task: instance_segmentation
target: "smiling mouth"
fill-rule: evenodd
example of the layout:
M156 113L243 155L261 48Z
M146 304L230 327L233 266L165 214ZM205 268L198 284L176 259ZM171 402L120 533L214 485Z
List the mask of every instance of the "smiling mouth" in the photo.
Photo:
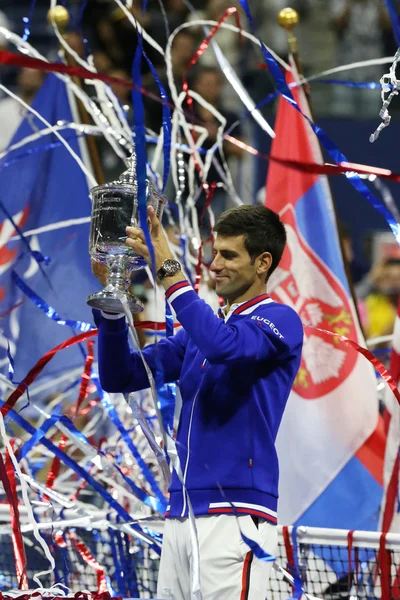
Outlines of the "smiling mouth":
M216 276L215 278L216 282L220 281L224 279L226 279L229 277L225 276Z

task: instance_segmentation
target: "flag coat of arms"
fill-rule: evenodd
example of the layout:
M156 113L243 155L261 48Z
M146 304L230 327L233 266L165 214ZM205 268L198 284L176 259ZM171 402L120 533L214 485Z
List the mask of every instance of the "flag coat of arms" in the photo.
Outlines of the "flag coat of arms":
M326 177L302 173L271 162L267 179L266 205L280 214L287 231L287 246L279 266L271 277L268 289L274 299L292 306L299 314L305 327L304 345L301 365L292 390L278 436L277 445L280 462L280 489L279 518L281 523L339 527L377 527L371 523L379 508L382 492L380 471L382 446L377 430L380 426L374 369L362 355L319 330L327 330L364 344L345 272L329 186ZM271 155L280 158L321 163L322 157L316 136L304 117L281 97L279 103ZM304 113L309 114L305 95L296 88L293 95ZM366 442L368 447L361 460L356 455ZM292 74L287 82L294 81Z

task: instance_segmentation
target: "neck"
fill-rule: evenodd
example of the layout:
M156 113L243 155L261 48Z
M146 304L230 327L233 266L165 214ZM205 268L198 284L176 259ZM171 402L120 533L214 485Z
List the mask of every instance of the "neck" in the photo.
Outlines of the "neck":
M233 297L226 298L226 307L228 312L233 304L239 304L247 301L253 298L266 293L267 289L266 288L266 283L262 282L256 281L244 292L238 294Z

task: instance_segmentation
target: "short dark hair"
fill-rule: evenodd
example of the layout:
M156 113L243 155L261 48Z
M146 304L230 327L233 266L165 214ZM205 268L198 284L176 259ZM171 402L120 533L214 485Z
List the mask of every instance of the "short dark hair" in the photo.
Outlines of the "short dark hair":
M236 236L245 235L244 245L252 260L264 252L269 252L272 257L272 263L267 276L267 280L279 263L285 247L287 238L285 228L278 214L267 207L258 205L257 206L244 205L227 210L221 214L214 227L214 231L222 236Z

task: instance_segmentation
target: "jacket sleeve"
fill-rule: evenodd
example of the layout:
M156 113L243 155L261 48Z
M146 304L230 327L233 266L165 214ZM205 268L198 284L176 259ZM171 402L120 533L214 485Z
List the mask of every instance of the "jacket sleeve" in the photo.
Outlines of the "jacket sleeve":
M188 281L183 281L170 287L166 292L166 296L170 304L176 312L177 318L191 339L210 363L219 363L228 364L238 362L250 362L284 358L292 353L296 349L300 352L303 340L303 328L298 314L290 307L276 303L263 306L252 315L231 323L217 317L209 306L197 296Z
M95 322L98 328L98 360L100 381L103 389L108 392L121 393L128 393L150 387L150 385L146 371L139 353L131 351L128 341L128 326L124 316L116 319L107 319L97 310L93 310ZM169 338L161 340L156 344L149 345L143 349L143 355L152 373L156 374L158 358L164 371L164 383L170 383L179 380L186 347L187 336L184 330L179 330L177 334Z

